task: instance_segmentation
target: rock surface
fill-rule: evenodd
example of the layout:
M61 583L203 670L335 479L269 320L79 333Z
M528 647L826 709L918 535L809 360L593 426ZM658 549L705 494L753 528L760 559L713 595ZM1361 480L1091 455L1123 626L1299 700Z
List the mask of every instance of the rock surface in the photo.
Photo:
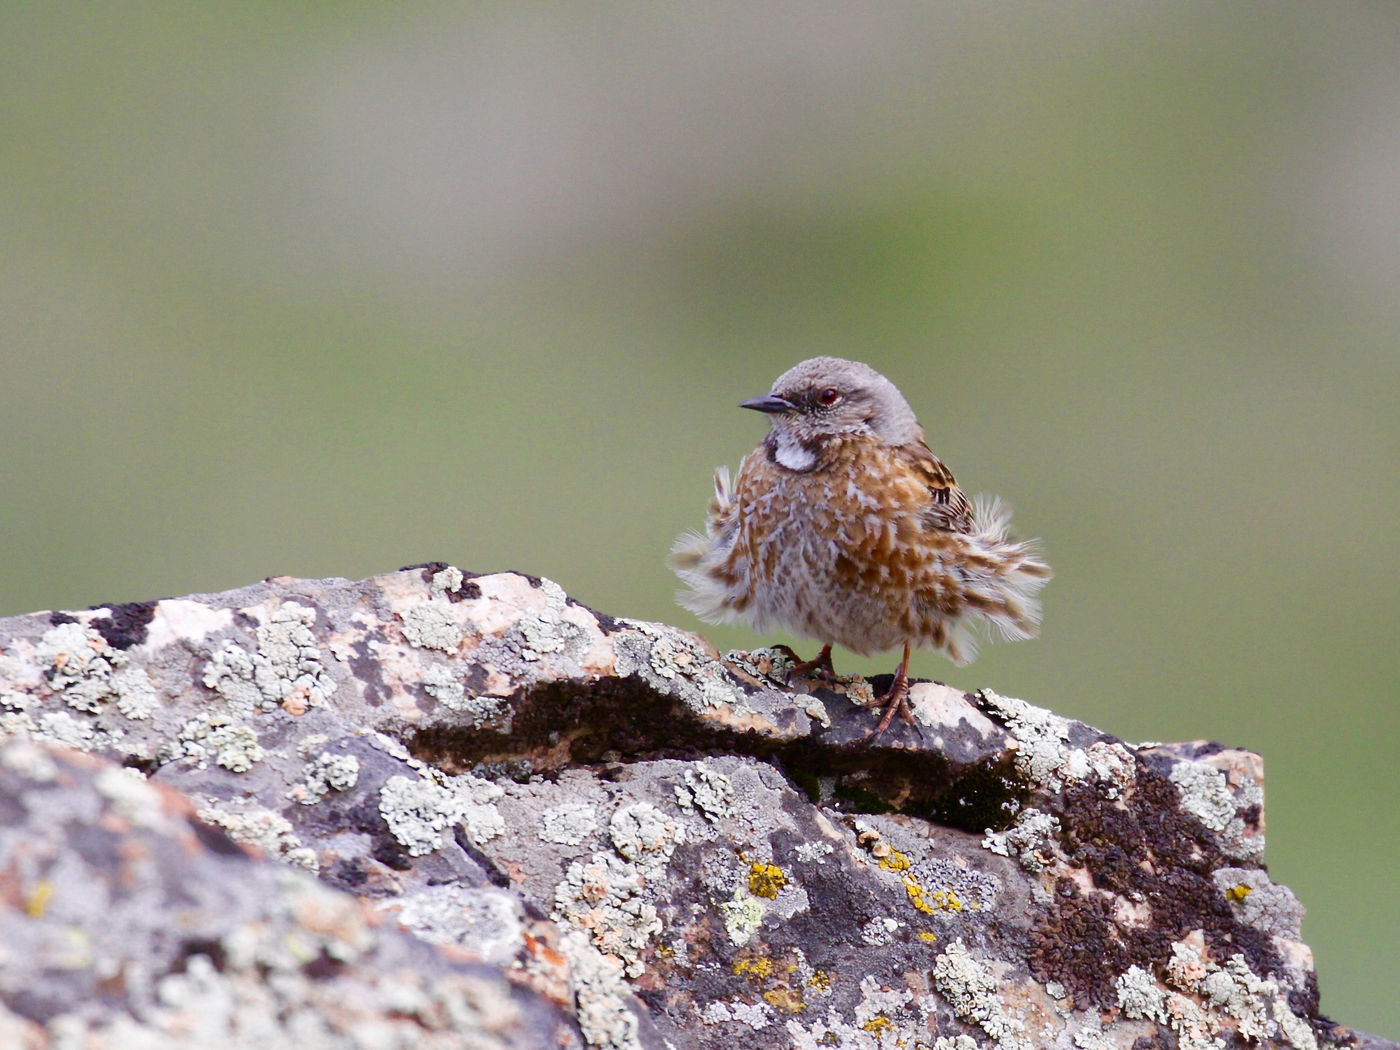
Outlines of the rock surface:
M1262 766L1256 755L1202 743L1136 747L1015 699L920 682L912 695L919 721L865 744L872 717L856 703L887 683L854 679L781 685L788 665L776 650L720 655L693 633L591 612L551 582L511 573L474 577L437 564L361 581L280 579L222 594L0 619L0 1045L22 1047L566 1048L902 1047L926 1050L1394 1046L1321 1019L1311 954L1300 938L1301 904L1263 870Z

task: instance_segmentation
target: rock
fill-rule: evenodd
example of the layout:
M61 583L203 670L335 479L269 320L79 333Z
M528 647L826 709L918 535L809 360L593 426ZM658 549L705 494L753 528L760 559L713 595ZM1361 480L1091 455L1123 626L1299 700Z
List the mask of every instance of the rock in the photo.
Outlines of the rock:
M884 681L780 684L787 666L777 650L719 655L697 636L664 625L610 618L575 603L553 582L511 573L475 577L434 564L359 582L276 579L228 593L0 620L0 946L0 1046L164 1046L505 1047L923 1047L940 1050L1178 1046L1392 1046L1320 1018L1312 956L1300 936L1301 904L1263 870L1262 766L1257 756L1204 743L1136 747L1015 699L921 682L912 693L919 727L899 725L866 745L871 716L858 702Z

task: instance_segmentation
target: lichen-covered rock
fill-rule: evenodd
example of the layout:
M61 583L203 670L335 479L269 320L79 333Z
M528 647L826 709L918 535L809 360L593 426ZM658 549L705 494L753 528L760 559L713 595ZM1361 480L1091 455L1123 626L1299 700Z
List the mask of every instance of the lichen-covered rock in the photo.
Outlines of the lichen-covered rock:
M278 1045L296 1039L314 1046L923 1047L933 1050L1135 1047L1382 1046L1319 1018L1312 956L1300 938L1301 905L1263 870L1262 770L1256 756L1207 744L1135 747L1016 699L919 682L910 697L919 726L896 725L871 745L866 700L884 681L783 682L790 665L778 650L720 655L692 633L592 613L547 580L432 565L359 582L278 579L224 594L0 620L0 798L9 799L0 830L0 1045L54 1047L91 1032L94 1046Z
M564 1005L510 980L500 966L454 957L382 922L372 906L292 868L256 859L226 837L195 820L188 798L127 768L51 744L14 738L0 745L0 798L6 800L0 831L0 867L6 892L0 905L0 1031L3 1046L112 1048L321 1046L351 1048L408 1047L506 1050L526 1046L582 1046L582 1038Z

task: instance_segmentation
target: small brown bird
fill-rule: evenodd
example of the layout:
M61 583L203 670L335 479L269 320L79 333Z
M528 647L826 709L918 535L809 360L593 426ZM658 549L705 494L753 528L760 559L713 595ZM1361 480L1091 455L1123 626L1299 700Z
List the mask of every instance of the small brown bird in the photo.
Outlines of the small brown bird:
M743 461L732 486L727 468L718 468L705 534L684 533L673 546L671 566L687 587L677 601L708 623L744 622L760 633L776 626L823 643L818 657L798 664L793 673L833 675L830 650L835 643L864 656L902 646L904 655L888 691L874 702L884 710L873 737L883 732L896 713L913 723L907 704L909 655L912 645L940 648L957 665L967 664L975 655L974 627L985 624L1011 640L1034 637L1040 618L1038 595L1052 573L1031 545L1008 536L1009 512L996 500L969 502L946 466L929 449L915 415L895 385L865 363L820 356L798 364L776 380L770 393L740 404L771 416L771 432Z

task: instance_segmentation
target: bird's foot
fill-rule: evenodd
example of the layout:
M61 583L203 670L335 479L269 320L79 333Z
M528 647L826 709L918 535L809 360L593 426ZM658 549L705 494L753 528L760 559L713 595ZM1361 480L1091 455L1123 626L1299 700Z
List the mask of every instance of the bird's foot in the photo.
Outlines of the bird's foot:
M831 645L824 645L815 658L806 661L800 660L794 650L788 646L780 644L771 647L785 653L794 663L787 677L789 683L795 680L814 677L826 683L833 682L837 678L831 659Z
M863 738L863 743L871 743L881 735L890 725L897 714L922 737L922 733L909 706L910 685L907 674L908 656L908 647L906 647L904 659L897 670L889 689L881 696L875 698L868 706L872 708L883 708L883 713L876 727Z

